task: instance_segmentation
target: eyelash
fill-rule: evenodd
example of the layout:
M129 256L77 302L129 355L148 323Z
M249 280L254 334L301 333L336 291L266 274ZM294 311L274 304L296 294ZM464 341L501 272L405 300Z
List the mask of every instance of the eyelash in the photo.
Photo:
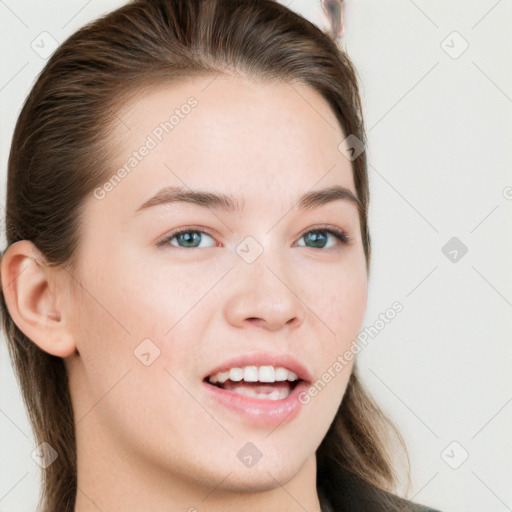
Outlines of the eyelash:
M305 232L299 237L302 238L309 233L314 232L322 232L331 234L344 245L350 245L353 239L345 232L337 228L324 226L326 227L321 226ZM166 245L174 238L184 233L203 233L213 238L215 237L206 231L192 228L181 228L172 232L156 244L159 248ZM182 247L178 247L176 248L191 249L197 249L197 247L188 248ZM320 250L324 248L316 248Z

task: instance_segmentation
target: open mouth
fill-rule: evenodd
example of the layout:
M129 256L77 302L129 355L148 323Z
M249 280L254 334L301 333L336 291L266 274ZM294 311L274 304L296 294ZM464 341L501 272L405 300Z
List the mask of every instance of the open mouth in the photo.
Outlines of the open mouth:
M203 380L209 384L233 393L259 399L268 400L281 400L286 398L290 395L301 380L297 379L293 381L267 382L247 382L243 380L239 381L234 381L228 378L225 382L211 382L208 377Z

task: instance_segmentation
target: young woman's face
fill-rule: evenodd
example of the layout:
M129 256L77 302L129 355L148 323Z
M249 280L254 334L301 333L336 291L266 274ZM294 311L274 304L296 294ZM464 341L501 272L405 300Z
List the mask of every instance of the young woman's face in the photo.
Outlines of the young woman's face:
M86 201L75 288L73 331L79 355L66 358L77 424L79 470L86 460L97 467L116 464L120 471L152 471L152 478L179 475L184 481L214 485L223 481L224 488L255 490L286 483L308 463L314 463L315 452L324 437L342 400L353 363L338 364L361 328L367 300L367 276L357 205L348 195L356 195L350 161L337 148L345 138L331 109L318 93L304 84L258 84L231 77L206 77L148 91L120 110L112 135L116 154L105 183ZM209 377L232 368L242 368L246 381L279 379L273 383L235 382L243 372L216 375L217 380L230 376L222 388L207 382ZM337 192L315 196L304 205L301 196L337 186ZM318 380L316 396L303 393ZM302 382L289 384L294 377L278 367L293 371ZM347 235L348 244L337 238L336 230Z

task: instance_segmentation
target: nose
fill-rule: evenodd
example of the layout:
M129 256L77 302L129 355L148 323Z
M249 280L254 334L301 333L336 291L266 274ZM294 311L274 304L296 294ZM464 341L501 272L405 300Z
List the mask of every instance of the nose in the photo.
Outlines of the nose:
M235 271L231 277L235 283L224 306L224 315L228 323L236 327L242 327L252 325L271 331L276 331L285 327L296 328L302 324L307 313L304 299L300 296L299 279L288 267L288 271L285 270L284 256L276 252L264 251L262 255L255 261L249 264L242 260L237 261Z

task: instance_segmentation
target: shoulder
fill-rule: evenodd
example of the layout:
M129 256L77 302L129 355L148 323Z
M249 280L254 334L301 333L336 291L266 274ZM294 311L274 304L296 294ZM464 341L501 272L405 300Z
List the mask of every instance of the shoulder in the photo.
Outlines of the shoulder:
M423 505L415 504L413 502L412 506L416 508L411 508L411 511L418 512L442 512L440 511Z
M410 501L406 500L402 500L403 502L403 508L403 512L442 512L438 510L430 508L430 507Z
M322 506L322 510L326 512L335 512L342 510L345 512L367 512L370 510L373 512L442 512L425 505L414 502L384 490L375 487L358 479L349 477L337 482L335 486L327 484L327 489L323 490L321 495L325 506Z
M442 512L428 506L405 499L396 495L384 492L378 498L366 500L363 496L360 503L356 504L354 511L355 512L362 504L361 511L366 510L369 505L372 510L383 512Z

